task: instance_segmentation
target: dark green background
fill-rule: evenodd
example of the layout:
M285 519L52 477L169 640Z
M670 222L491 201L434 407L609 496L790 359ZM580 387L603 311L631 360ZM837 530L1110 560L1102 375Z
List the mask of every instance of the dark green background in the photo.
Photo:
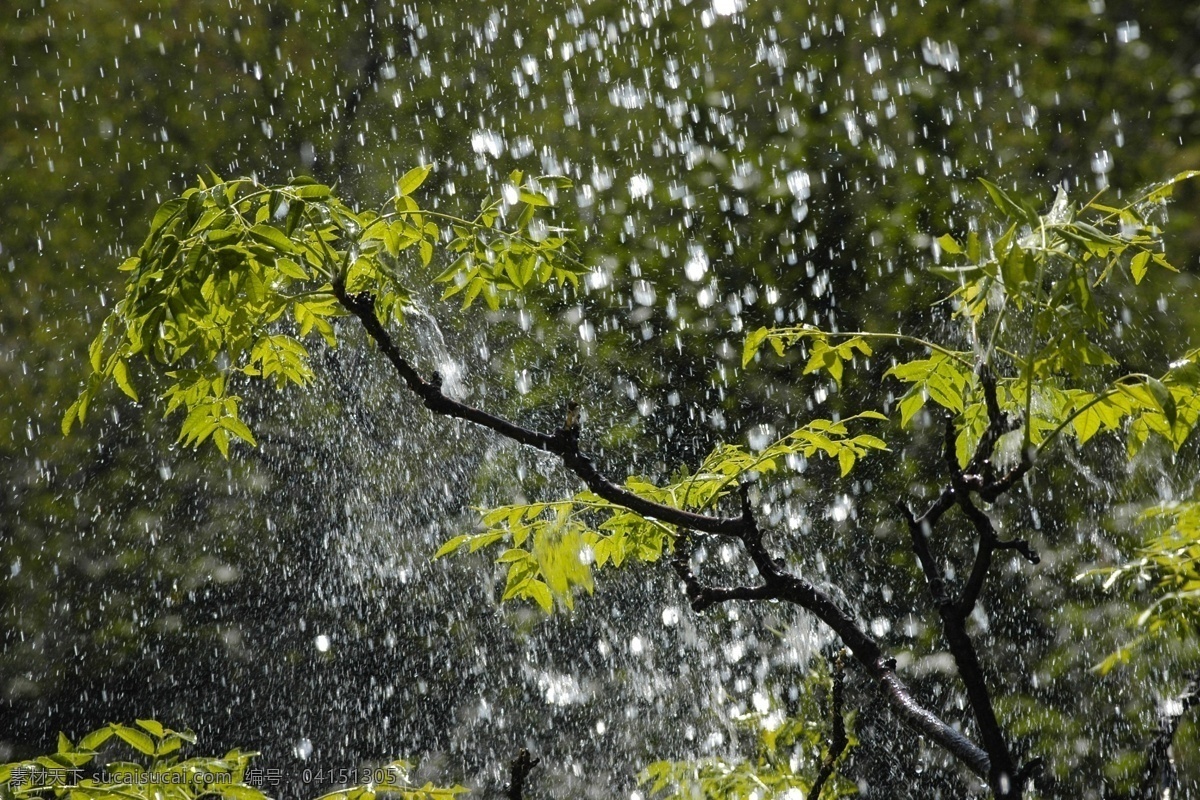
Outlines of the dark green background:
M489 331L417 286L441 327L418 321L402 339L426 370L456 361L476 402L550 429L571 397L589 409L586 440L613 473L662 474L763 422L782 427L831 410L883 406L882 357L836 396L786 360L741 373L742 334L762 324L799 321L954 337L935 301L947 289L928 274L930 236L989 224L975 177L1048 201L1059 182L1080 200L1107 184L1111 200L1199 163L1200 8L1168 2L747 3L736 16L717 16L706 2L553 6L434 3L10 2L0 15L0 476L0 758L47 748L59 728L75 736L105 721L149 716L198 729L205 748L256 747L295 781L297 741L313 742L309 766L341 768L384 756L427 755L429 770L479 784L492 781L521 745L543 756L541 796L626 794L635 771L652 757L734 752L727 712L759 690L780 697L820 643L805 619L773 609L689 613L665 569L602 578L599 593L572 617L543 622L519 609L499 609L484 561L427 562L438 542L471 526L468 504L509 501L518 470L530 496L574 488L550 465L464 427L434 420L400 393L365 347L319 355L314 389L280 398L247 394L262 447L225 462L209 452L180 451L159 412L116 399L65 440L58 422L86 374L85 348L120 288L116 264L141 241L154 208L206 169L273 180L308 171L365 205L380 203L409 166L435 161L426 202L468 211L509 170L567 172L577 183L560 204L595 272L586 292L554 299L523 321L514 308L488 316ZM1044 564L1002 570L991 587L984 647L1010 728L1050 759L1046 796L1100 797L1099 774L1131 775L1159 692L1177 691L1197 660L1185 644L1165 640L1134 667L1100 679L1086 669L1129 636L1127 601L1070 581L1081 568L1129 554L1128 509L1190 490L1196 457L1188 446L1174 466L1148 456L1128 467L1116 441L1057 456L999 516L1035 536ZM957 718L958 687L935 657L939 641L921 623L931 611L888 504L938 478L929 443L921 437L842 486L819 464L791 489L808 522L777 546L806 571L840 581L865 620L891 619L889 639L924 696ZM1159 275L1131 299L1121 358L1137 369L1196 347L1197 189L1183 186L1164 227L1178 276ZM862 746L847 769L871 796L951 797L978 790L891 721L867 686L857 688ZM844 523L825 512L843 494L856 512ZM694 281L684 266L702 251L709 269ZM565 685L580 692L564 706L545 702ZM677 627L661 623L666 606L682 608ZM1182 763L1194 793L1200 764Z

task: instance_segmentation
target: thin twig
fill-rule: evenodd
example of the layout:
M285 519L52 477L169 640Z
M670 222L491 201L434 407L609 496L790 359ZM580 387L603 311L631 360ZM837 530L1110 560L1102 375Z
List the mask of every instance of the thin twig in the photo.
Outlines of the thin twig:
M824 785L832 775L840 758L849 744L843 711L844 699L844 651L838 653L833 663L831 708L830 713L833 730L821 769L810 790L810 800L819 800Z

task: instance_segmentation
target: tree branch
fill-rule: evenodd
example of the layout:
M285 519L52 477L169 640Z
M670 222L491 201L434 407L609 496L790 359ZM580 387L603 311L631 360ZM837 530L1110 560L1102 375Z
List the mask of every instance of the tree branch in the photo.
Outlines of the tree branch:
M844 752L849 743L843 714L844 692L844 650L835 657L832 678L833 682L830 713L833 729L828 750L819 773L810 790L811 800L819 800L823 787L833 773L837 762Z
M1037 555L1026 541L1000 541L989 517L972 502L970 494L973 490L991 502L1013 485L1033 464L1023 452L1021 462L998 482L993 476L991 458L1000 437L1012 429L1013 424L999 408L994 377L984 361L978 370L990 421L964 471L958 465L953 418L947 418L942 453L951 479L925 513L917 519L904 504L897 504L908 526L914 552L926 576L932 598L941 619L942 631L964 687L989 760L988 781L998 798L1021 798L1027 773L1019 769L996 715L984 671L976 648L966 628L966 621L977 604L996 548L1016 549L1036 564ZM929 540L934 525L952 506L957 506L971 524L977 536L977 552L971 572L956 603L947 595L944 574L934 561Z
M987 572L990 567L992 554L996 550L1017 550L1032 564L1040 563L1040 556L1026 540L1003 540L997 535L989 517L971 501L969 495L963 494L957 498L958 505L975 529L979 537L977 554L970 576L956 605L959 616L965 618L972 612L982 591Z
M342 305L360 320L368 334L376 343L409 389L419 397L428 409L438 414L475 423L518 443L559 456L566 467L577 475L594 493L608 501L625 507L643 516L681 527L716 534L740 536L745 523L742 517L717 517L683 510L648 500L610 481L601 474L591 459L579 450L577 432L566 428L552 434L535 431L455 400L444 394L438 384L425 380L405 359L376 315L374 298L367 294L348 295L343 280L335 280L333 284L334 294Z
M691 565L691 557L693 552L691 535L685 531L677 538L671 564L676 573L685 586L685 593L693 610L698 613L706 610L711 606L732 600L763 600L776 599L774 588L765 584L753 587L715 587L702 584L696 576Z
M925 576L935 605L939 607L946 602L945 585L942 571L936 564L929 545L929 535L933 528L926 520L931 515L928 511L919 519L915 517L910 509L903 503L898 501L893 505L905 519L910 535L912 547ZM940 517L942 512L938 512L935 516Z
M471 421L521 444L560 456L564 465L600 497L642 515L688 530L739 537L764 581L763 586L714 589L702 586L691 572L690 565L675 558L674 567L689 589L689 599L705 608L717 602L736 599L779 599L810 611L837 634L859 662L884 689L898 715L910 728L934 740L979 776L987 776L991 767L986 751L917 702L895 671L895 660L884 656L882 649L830 595L803 579L786 572L766 550L748 498L748 484L741 488L742 510L738 517L717 517L682 510L647 500L608 480L578 447L578 432L564 428L552 435L534 431L447 397L437 384L425 380L402 355L376 314L374 298L367 294L349 295L340 276L333 283L333 290L340 303L358 319L409 388L429 410L444 416Z
M524 792L525 781L528 775L535 766L540 763L540 759L533 759L527 749L522 748L516 758L512 761L510 769L510 780L506 796L508 800L522 800Z

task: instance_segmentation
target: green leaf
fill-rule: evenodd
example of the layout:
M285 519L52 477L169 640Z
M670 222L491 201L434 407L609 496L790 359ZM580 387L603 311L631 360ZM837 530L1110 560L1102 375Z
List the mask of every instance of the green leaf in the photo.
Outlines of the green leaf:
M308 273L300 264L293 260L288 258L280 258L275 262L275 266L281 274L299 280L306 280L310 277Z
M156 234L170 222L186 209L187 202L181 198L175 198L162 203L156 212L151 223L149 232L150 238Z
M406 197L410 195L420 187L429 175L432 169L432 165L423 165L412 169L405 173L399 180L397 184L397 191L399 196Z
M550 588L545 582L538 580L530 580L524 587L524 594L535 601L545 613L550 614L553 610L553 596Z
M156 747L152 738L141 730L121 725L113 724L112 729L116 735L131 746L137 751L148 756L153 756L155 752Z
M1072 424L1079 444L1084 444L1100 431L1102 424L1101 416L1094 406L1079 413L1074 419Z
M214 443L223 457L228 458L229 454L229 435L227 431L221 427L211 432L212 439Z
M899 408L901 412L901 427L907 427L910 421L915 415L925 404L925 395L919 388L913 387L901 400L899 404Z
M182 745L182 739L178 736L170 733L160 740L156 753L159 757L180 751Z
M996 185L984 179L979 179L996 206L1009 217L1025 221L1036 225L1037 217L1036 212L1012 199L1005 191Z
M113 377L119 388L128 396L136 402L139 399L137 394L129 380L127 364L122 360L117 360L114 365L113 370Z
M248 233L258 241L281 252L288 253L295 252L296 247L290 238L277 228L266 224L259 224L250 228Z
M536 209L534 205L525 204L518 215L514 224L516 230L521 231L525 230L532 221L535 215Z
M1013 244L1000 260L1000 271L1006 289L1010 296L1016 294L1021 284L1033 279L1036 273L1034 255Z
M111 727L106 727L93 731L82 738L78 745L78 749L82 751L95 751L112 737L115 734Z
M972 230L968 234L967 246L966 253L969 260L972 264L977 264L981 262L983 254L982 252L983 248L981 239L977 231Z
M902 381L914 384L914 391L923 391L938 404L958 414L964 410L964 394L970 381L969 375L959 363L944 353L937 352L929 358L897 364L885 372L885 376L893 376ZM923 404L923 398L913 399L911 392L901 401L902 425L907 425L908 421Z
M753 359L763 343L770 334L770 330L765 327L761 327L747 335L744 346L742 362L743 368L747 366Z
M532 206L541 207L549 207L553 205L544 195L526 190L522 189L519 192L519 200Z
M80 421L80 416L84 401L84 397L80 395L68 408L63 417L61 424L61 430L64 436L68 435L76 421Z
M301 186L295 188L295 192L298 197L307 200L324 200L330 198L331 194L331 190L328 186L313 183Z
M1145 202L1160 202L1169 198L1173 195L1174 188L1175 184L1195 177L1200 176L1200 171L1196 170L1189 170L1177 174L1145 196Z
M964 252L962 247L953 236L947 233L941 236L936 240L940 248L946 253L954 255L962 254Z
M1143 250L1134 255L1130 263L1130 268L1135 284L1139 284L1145 276L1147 272L1150 259L1152 254L1148 251Z
M443 557L452 553L459 549L470 538L470 534L463 534L451 538L440 547L433 557L435 559Z
M291 200L285 222L285 234L289 237L293 235L304 216L306 205L301 199Z
M221 428L252 446L258 446L249 428L237 416L226 416L221 419Z
M1150 376L1146 379L1146 383L1156 403L1166 419L1169 429L1174 429L1177 417L1177 408L1176 403L1170 391L1162 382Z
M135 719L137 725L156 737L162 738L165 734L164 728L161 723L151 719Z

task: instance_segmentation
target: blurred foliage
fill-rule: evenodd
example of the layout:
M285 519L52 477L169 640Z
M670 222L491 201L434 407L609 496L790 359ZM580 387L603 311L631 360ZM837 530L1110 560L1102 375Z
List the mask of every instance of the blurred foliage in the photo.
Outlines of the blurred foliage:
M965 246L981 228L975 178L990 176L1003 189L1044 186L1037 208L1050 206L1055 185L1117 207L1153 181L1200 164L1198 8L1168 4L980 0L951 6L745 3L727 17L708 4L587 2L572 7L208 2L18 0L1 11L0 288L0 455L6 490L0 494L0 749L30 752L57 732L147 714L199 720L206 740L259 742L272 762L294 766L294 742L310 736L319 756L349 763L394 751L395 735L486 772L490 743L507 735L477 705L480 692L525 730L548 715L572 746L532 746L579 795L626 771L611 753L711 754L708 739L673 741L635 721L673 715L720 727L708 695L725 690L745 701L765 662L778 672L791 651L755 626L788 627L769 610L666 628L646 593L671 598L671 582L650 569L611 581L612 605L509 637L486 592L421 560L468 524L443 487L473 488L479 506L554 500L575 490L537 458L429 428L347 347L335 358L314 347L315 383L286 411L250 390L241 404L261 448L230 462L169 447L177 433L139 407L115 404L65 441L57 429L86 372L87 348L120 280L111 267L134 255L159 204L211 170L277 184L304 173L360 202L389 195L409 165L438 162L426 185L444 201L475 209L513 169L570 176L579 219L551 218L578 231L587 277L543 317L528 309L498 308L486 342L469 323L443 322L444 341L416 314L409 335L430 366L471 365L461 378L480 401L550 427L574 398L609 467L665 484L675 464L700 462L716 433L734 443L765 425L789 432L804 418L878 406L888 352L866 358L837 385L816 372L799 381L801 348L740 373L743 334L761 327L818 325L824 330L896 330L929 340L946 331L944 284L919 278L942 231ZM1155 695L1172 696L1196 663L1193 649L1155 639L1124 669L1099 678L1087 670L1128 640L1131 597L1072 580L1082 570L1140 559L1142 506L1191 496L1199 459L1190 439L1174 456L1153 438L1131 463L1122 444L1098 429L1086 451L1056 447L1020 503L1000 504L1005 527L1034 532L1043 564L998 576L1009 605L987 605L981 635L999 680L1028 700L1011 720L1074 719L1071 735L1042 737L1056 752L1048 795L1099 796L1080 782L1139 749L1152 725ZM894 621L887 636L921 693L952 710L960 698L918 613L925 601L889 506L898 494L934 487L940 434L925 409L913 414L914 441L887 461L861 463L843 487L819 459L770 491L771 520L790 563L864 590L853 599L864 619ZM1160 356L1196 348L1197 189L1184 185L1161 227L1179 274L1150 268L1136 293L1158 301L1135 317L1116 291L1107 350L1123 372L1157 375ZM895 779L923 750L864 707L855 776L886 797L962 796L964 784L933 769ZM535 649L546 669L632 687L617 700L550 706L535 671L491 676ZM865 576L857 554L871 548L896 554ZM633 625L659 659L624 648ZM752 655L731 664L721 653L732 640ZM1185 780L1196 784L1200 764L1181 758ZM313 648L315 634L335 633L329 652ZM414 298L431 307L441 287Z
M847 714L841 725L846 726L846 745L835 754L829 751L829 742L833 737L831 715L846 713L832 704L833 680L827 668L819 667L806 676L797 694L799 701L789 715L782 709L755 711L740 716L734 721L752 743L750 758L727 759L717 758L683 762L658 761L648 765L639 776L639 783L646 787L650 797L665 800L718 800L736 797L761 797L765 800L791 800L796 797L813 797L814 779L823 763L833 767L847 749L859 744L852 732L854 713ZM832 771L832 780L821 783L820 796L826 799L858 795L857 786ZM824 718L828 722L823 726L817 722Z
M1117 566L1094 569L1080 575L1079 579L1102 575L1104 590L1120 589L1141 607L1131 621L1133 638L1105 658L1095 669L1104 675L1118 665L1127 664L1142 651L1163 639L1180 642L1184 647L1193 646L1198 636L1197 623L1200 618L1200 508L1194 500L1153 507L1140 514L1139 526L1145 533L1133 559Z
M137 720L135 725L112 724L89 733L75 745L60 732L56 752L25 761L0 764L0 794L5 800L65 798L76 800L185 800L208 796L237 800L268 800L261 787L267 782L264 770L252 764L259 753L234 750L219 758L194 757L182 760L181 751L184 744L197 744L193 732L171 730L155 720ZM374 800L379 796L397 797L403 800L449 800L467 791L463 786L441 788L429 783L419 788L409 784L410 763L395 761L365 773L367 783L322 795L320 800ZM123 760L101 763L97 761L108 742L119 740L134 751L136 761Z

